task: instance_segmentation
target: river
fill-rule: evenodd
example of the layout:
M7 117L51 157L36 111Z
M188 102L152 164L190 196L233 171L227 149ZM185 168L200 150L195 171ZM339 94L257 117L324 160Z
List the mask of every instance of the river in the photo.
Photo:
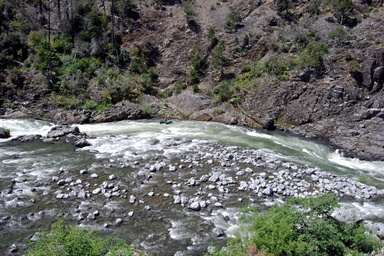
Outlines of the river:
M223 244L226 236L231 236L237 224L236 212L241 208L252 203L262 207L281 202L289 195L304 196L336 189L341 196L342 208L338 210L340 215L351 213L379 225L384 221L383 193L384 163L364 161L343 157L335 150L322 143L277 132L268 132L210 122L176 121L169 125L159 124L158 120L141 120L78 125L80 131L88 134L91 146L77 149L68 143L16 142L9 139L0 139L0 253L20 247L40 228L48 228L52 222L66 215L70 222L91 229L99 228L101 234L117 236L136 247L147 251L154 255L173 255L178 251L188 251L189 255L198 255L212 243ZM12 138L22 135L39 134L45 136L54 125L48 122L29 119L0 119L0 127L11 129ZM336 177L340 180L338 187L330 187L329 180ZM268 190L268 184L277 186ZM355 184L352 189L345 184Z

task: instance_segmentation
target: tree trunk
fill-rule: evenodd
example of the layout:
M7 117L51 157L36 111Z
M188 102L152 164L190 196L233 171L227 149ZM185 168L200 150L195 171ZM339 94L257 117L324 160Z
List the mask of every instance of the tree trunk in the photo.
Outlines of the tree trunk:
M51 39L50 41L51 37L51 1L53 0L48 0L48 43L50 48Z
M102 10L105 14L106 12L105 0L101 0L101 1ZM112 2L113 2L113 1L112 0Z
M112 27L111 32L111 37L112 43L114 46L116 42L115 37L115 0L112 0L111 3L111 23Z
M39 0L39 14L42 15L43 13L43 5L42 0Z
M69 5L69 1L67 0L65 0L65 17L66 21L69 21L70 20L69 9L70 9Z
M70 18L72 22L73 20L73 0L70 0L70 15L71 13Z
M58 18L59 26L60 28L61 18L61 5L60 1L62 0L57 0L57 12Z
M43 9L43 0L39 0L39 7L38 16L38 20L42 26L43 22L44 24Z

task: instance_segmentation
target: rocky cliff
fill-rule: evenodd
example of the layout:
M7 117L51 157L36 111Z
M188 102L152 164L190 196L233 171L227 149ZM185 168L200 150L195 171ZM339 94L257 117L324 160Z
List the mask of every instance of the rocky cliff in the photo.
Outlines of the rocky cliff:
M245 0L116 1L88 1L88 6L74 1L71 13L66 9L71 30L62 27L66 20L64 11L60 15L58 2L46 3L39 9L38 1L17 1L25 12L21 17L14 2L2 1L2 62L0 74L1 113L4 117L27 116L50 119L62 123L102 122L129 119L163 117L210 121L268 129L278 129L303 136L321 139L342 150L346 155L371 160L384 160L384 89L384 9L382 1L332 1L310 0L306 1L264 0L251 1ZM46 38L48 28L50 32L48 53L57 57L42 58L41 42L33 37L34 33ZM86 15L89 20L75 20L70 18L73 13ZM70 49L65 50L64 40L62 35L70 35ZM22 23L20 17L37 23L33 26ZM100 18L100 30L94 29ZM17 38L11 43L11 35Z

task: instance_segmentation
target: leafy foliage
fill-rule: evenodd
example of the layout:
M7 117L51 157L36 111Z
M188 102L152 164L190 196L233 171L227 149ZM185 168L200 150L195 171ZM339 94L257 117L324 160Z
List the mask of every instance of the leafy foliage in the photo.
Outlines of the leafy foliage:
M304 50L300 55L301 59L301 66L307 68L313 68L317 69L323 67L323 60L324 56L328 51L328 47L326 44L322 43L317 44L315 43L309 43Z
M208 35L208 39L210 47L211 48L215 47L217 45L219 41L215 34L215 28L211 27L210 29L209 27Z
M353 10L353 4L352 0L326 0L324 4L328 4L337 15L345 15L349 13Z
M189 71L189 77L192 84L197 84L203 72L204 59L203 52L200 46L198 45L197 45L193 47L189 54L189 58L192 66L190 70Z
M215 50L214 57L213 55L212 62L213 64L216 69L219 70L221 78L224 74L224 66L225 62L224 55L225 46L223 41L220 41L217 46Z
M263 213L259 213L255 208L246 208L242 216L243 227L238 233L236 238L230 239L227 247L215 251L212 255L246 255L257 246L258 251L277 256L282 255L303 256L308 255L327 255L340 256L349 254L354 255L361 253L369 253L380 248L380 243L372 236L365 234L366 230L362 223L348 223L342 222L336 219L331 215L334 209L339 204L334 194L328 194L313 198L304 199L300 198L295 198L288 200L285 204L274 206Z
M182 6L183 8L184 14L187 20L191 20L197 15L194 9L193 2L193 0L187 0L182 2Z
M277 12L280 14L287 13L293 6L292 1L290 0L276 0L276 4Z
M236 95L240 90L239 86L233 81L229 80L224 80L217 86L213 89L214 94L216 94L216 98L217 102L221 103L222 102L228 101L232 99L234 95Z
M234 32L240 24L242 21L241 13L237 10L233 9L231 9L229 14L227 15L226 20L224 24L224 28L228 30L230 32Z
M122 240L111 238L102 238L98 236L92 231L87 231L78 227L72 227L64 225L64 220L60 220L52 225L51 231L45 232L39 232L37 240L31 243L31 248L26 251L26 256L100 256L104 255L113 256L125 255L127 256L134 255L135 253L134 249L130 246L122 242Z

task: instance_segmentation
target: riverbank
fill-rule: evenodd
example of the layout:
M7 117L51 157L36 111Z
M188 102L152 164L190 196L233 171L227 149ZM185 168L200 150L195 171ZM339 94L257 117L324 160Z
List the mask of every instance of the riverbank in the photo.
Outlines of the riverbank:
M211 97L203 93L198 93L191 90L186 90L167 99L161 99L151 96L143 96L139 103L127 102L121 102L103 111L94 111L87 109L71 109L59 108L55 104L44 101L28 102L13 102L9 108L2 109L0 118L31 118L47 120L59 124L77 124L110 122L124 120L135 120L155 118L167 118L181 120L208 121L247 127L257 129L271 130L276 129L291 134L322 141L339 150L344 156L371 161L384 161L384 137L381 130L384 126L384 108L380 108L377 102L383 91L376 94L366 101L355 104L345 105L339 114L324 114L331 111L326 107L316 110L324 113L323 118L295 125L282 123L277 116L268 114L272 109L264 109L262 100L258 103L247 103L236 105L225 103L219 104ZM294 116L290 114L284 118L297 118L308 113L299 106L295 106L296 112ZM280 98L279 94L268 97L272 102ZM314 96L310 93L308 100L313 101ZM265 94L269 94L267 89Z

